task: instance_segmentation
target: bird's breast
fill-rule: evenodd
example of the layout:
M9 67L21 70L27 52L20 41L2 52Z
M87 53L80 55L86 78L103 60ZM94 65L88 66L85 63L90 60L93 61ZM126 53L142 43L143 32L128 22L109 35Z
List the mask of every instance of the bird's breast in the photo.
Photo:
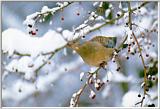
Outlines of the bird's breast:
M110 59L112 53L112 49L104 47L104 46L97 44L92 43L90 44L88 45L90 46L84 46L84 45L78 49L81 51L79 51L79 55L81 56L85 63L86 63L92 66L96 66L98 67L101 63L106 62Z

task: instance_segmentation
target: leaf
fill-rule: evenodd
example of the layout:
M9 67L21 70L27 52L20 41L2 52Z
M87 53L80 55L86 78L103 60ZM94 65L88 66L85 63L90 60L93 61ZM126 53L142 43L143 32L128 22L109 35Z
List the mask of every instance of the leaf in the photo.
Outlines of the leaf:
M103 5L102 6L104 9L108 9L110 4L109 2L103 2Z
M122 47L122 49L127 48L128 44L123 44Z
M47 22L51 20L52 14L50 12L48 15L44 17L45 21Z
M144 76L144 70L140 70L138 74L140 78L143 78Z
M98 7L97 12L100 14L104 15L105 11L105 10L109 8L109 2L103 2L102 7Z
M113 18L112 11L111 11L107 18L108 19L112 19Z
M147 85L150 89L153 85L153 82L151 81L147 81Z
M124 92L127 92L128 90L128 83L124 82L123 83L122 81L121 86Z

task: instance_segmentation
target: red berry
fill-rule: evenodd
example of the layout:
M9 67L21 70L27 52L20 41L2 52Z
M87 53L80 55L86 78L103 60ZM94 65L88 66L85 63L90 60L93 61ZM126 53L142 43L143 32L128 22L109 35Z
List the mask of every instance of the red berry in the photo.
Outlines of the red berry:
M127 55L126 59L128 60L129 58Z
M32 25L30 24L28 24L28 27L32 28Z
M132 42L133 45L135 45L135 42Z
M32 31L29 31L29 34L32 34Z
M80 14L78 11L77 15L79 16Z
M138 93L138 97L141 97L140 93L139 95Z
M35 34L37 33L32 31L32 35L37 35Z
M61 17L62 22L64 19L64 17Z
M118 71L120 70L120 67L119 67L115 70Z
M152 46L153 47L155 47L154 43Z
M149 54L146 54L146 57L149 57Z

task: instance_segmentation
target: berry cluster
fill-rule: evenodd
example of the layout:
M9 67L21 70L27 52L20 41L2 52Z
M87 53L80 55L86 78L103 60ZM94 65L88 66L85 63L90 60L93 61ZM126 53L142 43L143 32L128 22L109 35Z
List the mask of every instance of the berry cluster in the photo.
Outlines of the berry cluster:
M28 33L33 36L37 36L36 35L38 31L38 28L35 28L34 25L30 24L28 24L28 28L27 28L29 32Z

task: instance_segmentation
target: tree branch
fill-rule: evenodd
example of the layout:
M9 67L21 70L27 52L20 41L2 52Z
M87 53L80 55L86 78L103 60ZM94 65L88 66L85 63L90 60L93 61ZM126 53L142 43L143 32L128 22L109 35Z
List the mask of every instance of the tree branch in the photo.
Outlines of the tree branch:
M107 25L108 24L110 24L116 21L117 20L121 19L121 18L125 15L123 14L127 12L123 11L122 10L122 14L118 17L111 19L110 21L106 20L105 21L104 23L95 28L93 28L85 33L85 35L97 30ZM57 49L54 51L49 52L45 53L42 53L42 55L50 55L48 59L49 60L53 57L55 53L64 48L68 46L66 45L62 47ZM35 70L36 74L37 74L37 73L41 68L47 64L47 62L45 62ZM16 55L25 56L32 56L29 54L22 54L18 52L15 52ZM142 3L139 7L145 6L148 2L143 2L145 3ZM130 13L131 13L136 10L138 9L136 8L132 8L134 9L130 9ZM83 36L81 36L79 37L78 38L73 40L74 42L76 40L77 41ZM128 36L126 36L122 43L124 43L126 41L127 37ZM65 7L69 6L72 2L67 5Z
M80 97L82 94L84 90L88 85L89 87L90 82L89 84L89 81L93 76L95 73L99 73L98 72L101 68L102 67L98 67L93 73L88 73L90 74L86 82L79 90L78 92L80 93L78 93L76 97L77 97L75 102L74 107L77 106L78 106L79 101ZM79 92L79 91L80 91L81 92Z
M142 53L142 50L138 41L133 31L132 32L132 34L135 40L138 47L138 48L140 55L141 59L144 69L144 94L142 100L139 102L135 104L137 104L141 103L141 108L143 106L143 102L146 94L146 89L147 79L147 75L146 68L144 60ZM131 6L129 1L128 3L128 7L129 17L128 21L130 30L132 30L132 16L133 9L131 9ZM143 6L148 2L146 2L141 5L142 6Z
M141 59L144 69L144 93L143 97L145 97L146 93L147 77L147 72L144 60L142 53L142 50L136 37L133 31L132 33L138 47ZM141 103L141 108L143 106L143 102L144 98L142 98L142 100L138 103Z

